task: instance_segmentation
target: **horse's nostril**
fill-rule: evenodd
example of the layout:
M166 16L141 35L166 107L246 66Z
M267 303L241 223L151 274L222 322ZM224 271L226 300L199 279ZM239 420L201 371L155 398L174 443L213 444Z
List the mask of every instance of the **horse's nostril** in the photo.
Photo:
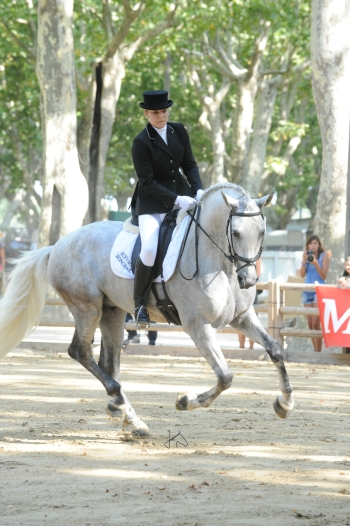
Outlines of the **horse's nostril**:
M241 276L238 275L238 282L241 289L247 288L246 287L246 279L241 277Z

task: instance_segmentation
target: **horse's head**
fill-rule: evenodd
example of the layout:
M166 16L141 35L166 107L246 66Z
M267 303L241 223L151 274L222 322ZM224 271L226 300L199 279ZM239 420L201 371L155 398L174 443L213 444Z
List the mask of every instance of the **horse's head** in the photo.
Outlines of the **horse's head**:
M231 209L227 224L227 235L230 247L231 254L236 267L239 285L241 289L247 289L255 285L258 278L256 272L256 262L259 258L261 254L266 226L264 217L262 213L262 208L270 203L274 196L274 192L266 196L259 199L252 199L247 195L243 195L238 198L234 198L222 191L222 195L227 206Z

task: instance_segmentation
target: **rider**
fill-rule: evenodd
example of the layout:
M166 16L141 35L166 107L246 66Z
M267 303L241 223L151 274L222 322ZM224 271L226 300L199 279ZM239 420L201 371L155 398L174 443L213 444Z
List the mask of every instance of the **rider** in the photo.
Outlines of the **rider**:
M174 101L168 99L168 92L161 90L143 92L143 102L139 103L148 122L146 127L134 140L132 148L132 157L138 180L131 204L132 212L138 217L141 240L141 252L136 264L134 285L135 319L140 326L148 326L150 322L148 312L146 307L153 280L153 266L155 261L158 243L159 227L167 213L173 209L174 205L187 211L194 203L194 197L202 185L197 164L193 156L188 134L183 124L175 122L168 123L169 109ZM186 175L187 183L184 178L180 170Z

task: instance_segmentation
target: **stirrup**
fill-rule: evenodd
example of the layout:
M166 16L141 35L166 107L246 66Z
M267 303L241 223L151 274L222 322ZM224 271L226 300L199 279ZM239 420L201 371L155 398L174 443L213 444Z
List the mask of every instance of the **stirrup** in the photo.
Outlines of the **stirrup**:
M135 310L135 320L137 327L142 328L146 328L150 327L150 321L149 314L147 308L143 305L142 305Z

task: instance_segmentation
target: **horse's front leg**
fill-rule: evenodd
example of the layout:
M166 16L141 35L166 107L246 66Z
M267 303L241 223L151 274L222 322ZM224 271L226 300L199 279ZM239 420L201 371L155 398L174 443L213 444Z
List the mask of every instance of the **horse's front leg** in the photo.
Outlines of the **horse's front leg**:
M126 312L116 307L110 307L104 306L102 310L102 316L100 321L101 339L101 350L98 364L108 375L119 383L120 381L120 359L122 344L124 336L124 326ZM121 394L125 403L125 412L124 425L130 426L130 429L135 436L149 436L148 427L137 415L126 396L121 386ZM114 410L119 411L119 406L115 408L115 404L112 400L108 406L109 413L114 417Z
M211 366L217 377L217 385L208 391L197 396L187 393L179 395L176 404L176 409L181 410L190 410L209 407L215 398L219 396L222 392L231 386L233 375L228 366L217 340L215 329L210 325L195 325L192 323L183 324L184 331L191 337L199 351Z
M282 418L286 418L294 408L294 401L292 395L293 389L288 376L285 366L280 345L269 335L261 324L257 316L252 306L247 312L243 318L234 319L229 325L238 330L252 340L258 343L264 347L276 367L279 376L280 386L282 394L278 396L274 404L274 409L277 415Z

